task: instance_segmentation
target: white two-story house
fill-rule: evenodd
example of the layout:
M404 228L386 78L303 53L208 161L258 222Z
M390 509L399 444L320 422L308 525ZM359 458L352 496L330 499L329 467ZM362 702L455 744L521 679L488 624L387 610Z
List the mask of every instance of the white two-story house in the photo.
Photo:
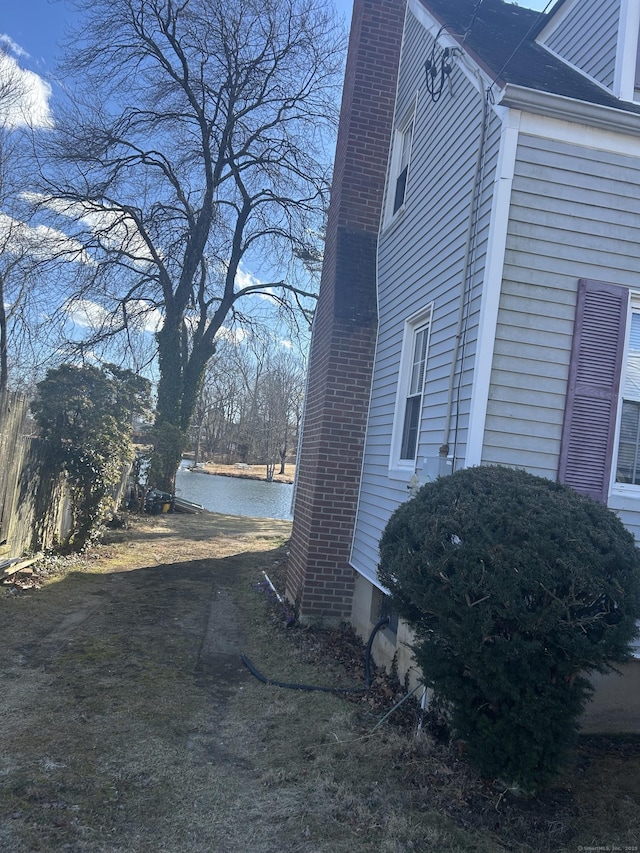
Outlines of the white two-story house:
M546 14L498 0L408 0L377 256L378 331L362 470L350 562L356 573L352 622L366 636L384 606L385 596L377 577L378 541L393 510L421 484L462 467L491 464L515 466L570 485L615 509L627 527L640 539L640 90L638 81L640 9L638 0L558 0ZM609 719L625 717L640 661L629 664L629 678L607 681ZM396 654L401 672L412 665L402 623L377 638L376 655L389 661Z

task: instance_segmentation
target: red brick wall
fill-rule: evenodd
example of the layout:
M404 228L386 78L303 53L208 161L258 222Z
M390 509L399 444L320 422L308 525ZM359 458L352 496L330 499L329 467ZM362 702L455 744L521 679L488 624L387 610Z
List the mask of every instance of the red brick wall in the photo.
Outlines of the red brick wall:
M406 0L355 0L347 61L322 275L310 353L309 383L300 456L286 595L297 604L301 620L338 622L350 618L354 575L349 560L360 477L376 332L376 248L390 138Z

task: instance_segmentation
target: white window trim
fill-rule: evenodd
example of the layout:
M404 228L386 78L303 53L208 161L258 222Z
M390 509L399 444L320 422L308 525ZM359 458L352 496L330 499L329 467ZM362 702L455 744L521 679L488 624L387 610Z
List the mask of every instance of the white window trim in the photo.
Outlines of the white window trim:
M425 389L428 370L429 354L433 324L433 316L434 302L405 319L404 325L393 422L388 474L391 479L408 480L415 474L420 441L420 429L425 398ZM428 327L424 372L422 381L420 410L416 448L416 456L412 459L400 459L406 408L412 368L416 333L427 325Z
M385 225L389 224L400 216L405 208L407 195L406 190L409 184L416 128L415 124L417 109L417 97L415 97L411 105L405 113L402 121L397 124L394 130L387 184L387 196L385 204ZM397 182L400 175L404 139L409 127L412 127L412 133L407 166L407 174L402 204L394 211Z
M636 500L640 499L640 485L616 482L620 436L622 409L624 394L625 373L628 355L632 313L640 313L640 292L630 291L627 312L627 329L624 347L617 408L614 441L612 451L613 455L611 467L611 478L609 495L625 496Z
M635 84L636 80L637 56L639 47L640 25L640 6L636 0L621 0L615 73L613 94L617 97L629 101L638 100L638 91Z
M622 511L637 512L640 498L640 485L617 483L616 480L620 433L620 428L625 375L629 345L630 336L627 332L623 355L623 367L620 381L614 443L612 451L613 455L611 470L611 480L608 503L615 512ZM633 313L640 313L640 292L630 291L627 313L627 330L631 330L631 318ZM632 646L632 658L640 661L640 640L635 640Z

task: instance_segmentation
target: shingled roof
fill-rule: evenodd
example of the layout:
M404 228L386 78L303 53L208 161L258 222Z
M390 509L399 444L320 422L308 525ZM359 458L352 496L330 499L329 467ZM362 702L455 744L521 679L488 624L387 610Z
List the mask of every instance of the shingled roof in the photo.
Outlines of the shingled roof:
M640 113L639 105L620 100L560 60L534 40L554 12L545 14L501 0L483 0L478 7L477 0L420 0L423 6L446 28L446 32L457 39L467 51L501 87L507 83L564 96L581 101ZM554 7L557 11L562 2Z

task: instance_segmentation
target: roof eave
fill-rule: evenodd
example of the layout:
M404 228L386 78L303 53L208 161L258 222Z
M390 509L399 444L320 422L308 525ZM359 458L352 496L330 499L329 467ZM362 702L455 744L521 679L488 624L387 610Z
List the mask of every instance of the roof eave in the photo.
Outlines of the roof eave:
M640 114L622 109L596 104L508 83L502 91L502 95L497 101L500 105L540 115L578 123L606 130L611 130L640 136Z
M497 72L488 65L482 58L469 44L464 41L463 35L452 31L447 24L446 19L429 5L429 0L409 0L408 7L416 14L416 7L421 8L429 15L443 34L453 40L463 51L476 66L491 80L493 84L501 88L504 84L504 80L498 77Z

